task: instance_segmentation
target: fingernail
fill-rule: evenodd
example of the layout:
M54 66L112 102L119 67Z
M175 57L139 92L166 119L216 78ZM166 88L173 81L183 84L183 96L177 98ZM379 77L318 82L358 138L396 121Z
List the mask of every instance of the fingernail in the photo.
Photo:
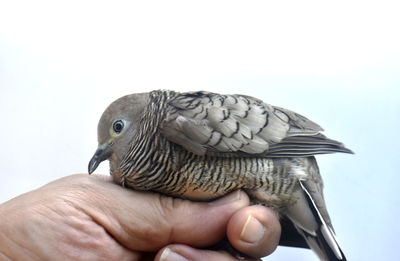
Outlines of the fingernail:
M174 252L169 248L168 247L164 249L161 255L159 260L162 261L187 261L189 260L180 255L175 252Z
M240 200L241 195L241 191L239 190L236 191L231 193L230 194L219 199L208 203L211 205L219 206L222 205L232 203L232 202Z
M257 219L250 215L249 216L244 225L240 235L240 239L248 243L256 243L262 238L264 234L266 229Z

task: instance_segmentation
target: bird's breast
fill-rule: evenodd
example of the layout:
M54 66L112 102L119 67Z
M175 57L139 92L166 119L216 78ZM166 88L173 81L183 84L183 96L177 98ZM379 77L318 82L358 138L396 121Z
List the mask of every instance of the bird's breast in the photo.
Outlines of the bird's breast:
M164 160L154 160L159 157L153 157L141 164L146 168L128 168L131 172L124 175L117 175L121 172L113 173L114 180L125 186L141 190L149 190L167 195L199 201L209 201L222 196L238 189L246 190L254 202L276 207L292 201L292 192L296 189L300 172L305 174L303 170L307 165L307 159L303 158L294 159L288 158L270 159L272 158L227 157L198 156L180 149L174 157L169 157Z

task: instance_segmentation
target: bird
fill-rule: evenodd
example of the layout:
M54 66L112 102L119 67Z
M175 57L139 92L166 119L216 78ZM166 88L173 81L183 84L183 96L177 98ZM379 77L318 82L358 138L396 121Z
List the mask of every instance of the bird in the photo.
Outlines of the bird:
M252 204L260 204L272 209L278 214L282 227L281 245L310 248L322 260L347 260L338 243L323 196L323 183L316 160L314 155L338 152L354 153L340 142L327 138L319 125L299 114L290 110L268 104L257 98L238 94L226 95L205 91L179 92L171 90L155 90L147 93L137 93L124 96L111 103L103 113L98 124L98 147L88 165L89 174L93 173L101 162L109 160L111 175L114 181L124 187L142 191L149 191L175 197L197 201L210 201L239 189L245 191L249 196Z

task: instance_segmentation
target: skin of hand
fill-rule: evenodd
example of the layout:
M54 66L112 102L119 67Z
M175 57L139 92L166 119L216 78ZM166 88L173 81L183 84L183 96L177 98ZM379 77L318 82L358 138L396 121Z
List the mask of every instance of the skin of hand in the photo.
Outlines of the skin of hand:
M249 206L249 199L243 191L234 192L218 200L209 203L203 202L196 202L168 197L153 193L139 192L123 188L113 183L108 176L77 174L56 180L36 190L23 194L0 205L0 260L154 260L158 261L177 260L237 260L225 252L202 249L219 241L226 235L233 246L243 253L256 258L268 255L274 251L278 244L281 228L277 217L270 209L260 206Z

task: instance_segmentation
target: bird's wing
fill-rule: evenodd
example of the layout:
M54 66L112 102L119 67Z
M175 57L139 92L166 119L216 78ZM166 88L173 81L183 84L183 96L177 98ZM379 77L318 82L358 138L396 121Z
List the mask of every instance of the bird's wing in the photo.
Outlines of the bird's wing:
M296 113L286 109L272 106L252 97L241 95L224 95L208 92L192 92L178 94L168 101L167 115L161 126L162 134L169 140L198 155L212 154L216 155L267 156L271 157L294 156L298 157L339 151L344 152L349 152L341 143L328 139L319 132L323 130L319 125Z

